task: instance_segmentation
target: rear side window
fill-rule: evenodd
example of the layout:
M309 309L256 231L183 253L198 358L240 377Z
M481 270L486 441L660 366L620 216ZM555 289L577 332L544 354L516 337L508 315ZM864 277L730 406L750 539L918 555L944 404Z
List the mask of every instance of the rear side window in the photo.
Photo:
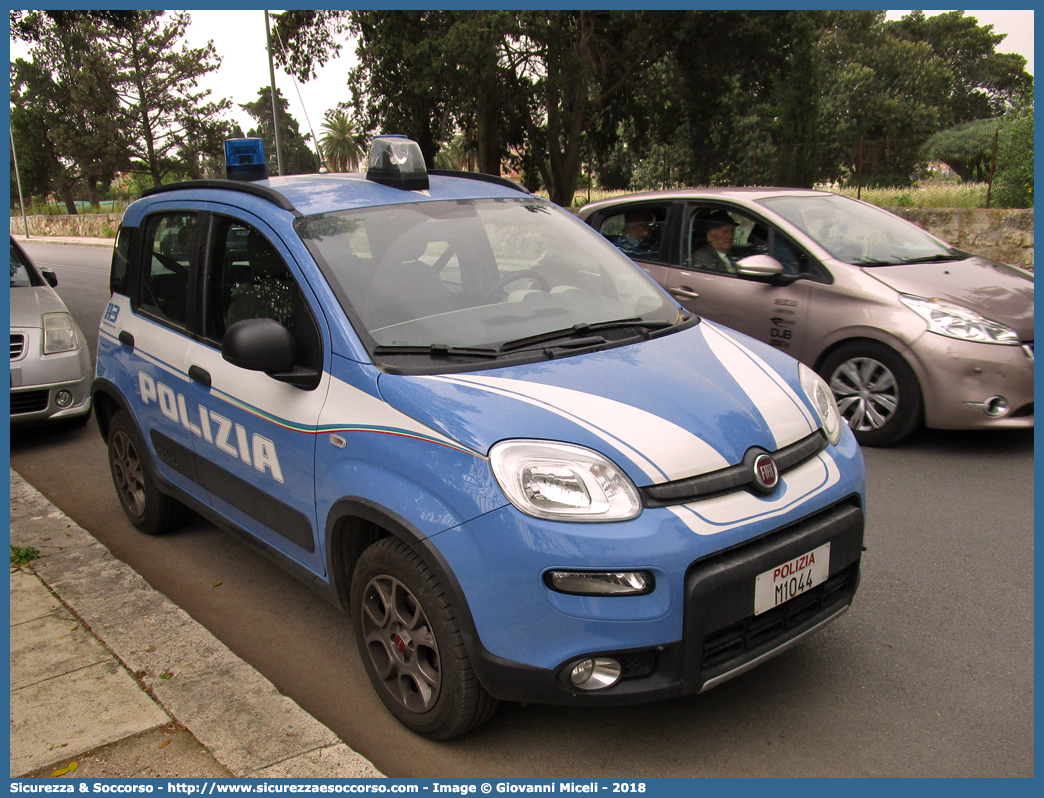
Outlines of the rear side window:
M623 252L634 260L661 262L667 213L666 206L641 206L632 208L605 218L599 226L599 232Z
M110 292L126 295L128 291L126 285L130 246L133 228L120 227L113 255L110 274Z
M187 213L154 215L147 220L143 242L141 264L141 285L138 307L160 319L182 327L187 327L190 292L196 259L198 223L195 214Z

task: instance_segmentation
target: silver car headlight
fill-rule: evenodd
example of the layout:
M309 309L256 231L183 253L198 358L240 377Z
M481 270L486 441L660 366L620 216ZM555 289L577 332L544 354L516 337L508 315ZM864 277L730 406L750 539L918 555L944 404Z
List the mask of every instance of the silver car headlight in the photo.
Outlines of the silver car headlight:
M43 330L43 354L48 355L77 349L79 345L79 334L70 314L62 312L42 314Z
M621 469L597 452L577 445L536 440L513 440L497 443L490 451L490 461L496 479L511 503L523 513L542 519L582 522L600 522L628 520L638 516L642 510L642 504L636 487Z
M926 320L931 331L944 336L962 340L1005 345L1019 345L1020 341L1017 333L1006 325L990 320L971 310L936 298L928 299L900 293L899 298L908 307Z
M811 369L803 364L799 364L799 376L801 385L811 403L819 416L823 430L831 444L836 445L840 440L843 430L844 422L833 394L824 379Z

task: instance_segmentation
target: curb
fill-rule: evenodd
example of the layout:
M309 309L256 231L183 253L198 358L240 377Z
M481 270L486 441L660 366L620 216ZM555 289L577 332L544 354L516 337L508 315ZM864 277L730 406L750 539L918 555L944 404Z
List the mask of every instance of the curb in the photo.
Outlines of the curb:
M383 774L272 684L142 578L11 470L11 545L35 547L40 554L31 571L56 598L82 622L124 672L134 679L162 712L186 728L232 776L267 778L382 778ZM12 750L19 731L15 723L15 691L12 687ZM98 718L69 718L68 723L82 725ZM62 761L81 753L70 748L62 752Z

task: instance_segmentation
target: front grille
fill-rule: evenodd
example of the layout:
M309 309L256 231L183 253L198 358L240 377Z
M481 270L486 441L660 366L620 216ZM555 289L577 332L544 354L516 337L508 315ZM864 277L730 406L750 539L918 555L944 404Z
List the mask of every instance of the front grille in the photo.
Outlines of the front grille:
M754 472L745 454L744 462L716 471L688 478L641 488L644 506L648 508L661 507L687 503L733 492L754 483ZM818 431L790 445L770 453L775 461L778 470L781 475L812 458L826 447L828 441L822 431ZM755 452L761 449L751 449L748 453Z
M685 613L686 667L694 684L706 684L783 645L806 629L834 614L851 601L858 586L863 540L864 517L858 497L853 496L775 531L698 560L690 566L686 576ZM830 576L821 584L755 617L755 588L757 575L830 542Z
M704 670L718 669L741 657L748 652L770 643L819 614L828 615L828 611L833 605L842 606L850 601L854 590L859 566L857 562L818 586L760 615L752 615L730 626L707 635L704 640L701 665Z
M47 389L21 392L11 392L10 397L10 411L11 415L21 414L42 411L47 409L49 400L49 391Z
M23 356L25 347L25 336L20 333L11 333L10 356L11 360L17 360Z

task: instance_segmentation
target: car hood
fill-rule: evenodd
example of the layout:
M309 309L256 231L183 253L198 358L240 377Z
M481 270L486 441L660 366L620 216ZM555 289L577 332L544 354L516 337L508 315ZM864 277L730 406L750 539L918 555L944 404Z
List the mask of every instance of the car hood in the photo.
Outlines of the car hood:
M1008 265L980 257L971 257L965 260L946 262L876 267L868 267L864 271L899 292L926 298L939 298L956 303L979 313L983 316L1013 328L1023 341L1033 340L1034 326L1034 280L1029 273Z
M644 342L552 361L484 371L430 376L381 374L378 387L384 399L395 408L484 456L493 444L504 439L539 439L574 443L597 450L616 462L638 485L661 483L704 473L738 463L752 445L773 451L811 434L820 425L800 387L797 361L752 339L704 320L690 329Z
M41 315L46 312L68 312L64 303L58 295L48 286L10 288L10 323L12 327L29 327L42 328L42 323Z

